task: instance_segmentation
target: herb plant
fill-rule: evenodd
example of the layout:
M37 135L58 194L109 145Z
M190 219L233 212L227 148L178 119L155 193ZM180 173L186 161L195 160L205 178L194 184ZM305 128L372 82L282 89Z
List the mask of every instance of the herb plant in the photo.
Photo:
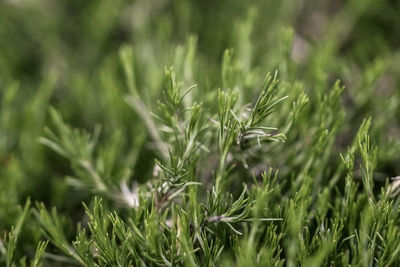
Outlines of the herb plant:
M399 163L400 153L400 108L398 34L398 5L389 1L325 1L315 4L288 1L270 2L229 0L209 1L63 1L55 3L6 0L0 6L0 53L0 266L396 266L400 265Z

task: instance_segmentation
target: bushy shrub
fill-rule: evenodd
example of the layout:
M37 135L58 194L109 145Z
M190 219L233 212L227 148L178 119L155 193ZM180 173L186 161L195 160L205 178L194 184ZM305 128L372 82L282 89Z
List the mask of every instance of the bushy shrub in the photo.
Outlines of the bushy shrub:
M398 192L400 172L400 128L399 51L399 5L394 1L319 1L315 3L300 1L183 1L147 0L127 1L42 1L8 0L0 4L0 265L8 266L305 266L396 266L400 264L400 221Z

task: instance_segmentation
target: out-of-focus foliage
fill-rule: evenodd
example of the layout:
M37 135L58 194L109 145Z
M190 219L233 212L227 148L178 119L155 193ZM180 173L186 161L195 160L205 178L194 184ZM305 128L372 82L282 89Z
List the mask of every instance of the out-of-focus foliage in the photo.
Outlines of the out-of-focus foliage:
M143 265L336 266L400 265L398 179L390 179L400 175L400 2L363 0L340 1L175 0L97 1L3 0L0 4L0 265L11 266L116 266Z

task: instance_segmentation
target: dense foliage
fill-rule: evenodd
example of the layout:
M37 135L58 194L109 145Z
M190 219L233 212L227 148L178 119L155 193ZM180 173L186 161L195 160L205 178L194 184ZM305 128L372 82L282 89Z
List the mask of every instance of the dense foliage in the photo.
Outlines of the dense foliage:
M95 1L5 0L0 3L0 266L8 266L377 266L400 266L400 220L398 191L400 176L400 5L397 1L354 0L350 1L266 1L248 0L193 1L177 0Z

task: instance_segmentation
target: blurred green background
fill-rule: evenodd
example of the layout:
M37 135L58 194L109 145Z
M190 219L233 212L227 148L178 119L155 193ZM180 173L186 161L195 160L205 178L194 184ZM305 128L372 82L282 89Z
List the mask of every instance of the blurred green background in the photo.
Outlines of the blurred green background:
M252 100L252 91L262 80L267 72L278 70L282 80L293 86L288 89L289 94L300 86L314 104L338 78L346 88L336 114L330 115L327 127L343 117L343 121L332 140L331 150L341 152L351 144L354 135L364 118L371 116L373 120L372 139L380 147L377 177L377 182L385 182L385 178L400 175L400 83L400 2L395 0L311 1L202 0L196 1L175 0L99 1L63 0L2 0L0 4L0 229L1 236L11 226L28 196L34 201L42 201L50 207L55 205L68 221L79 221L83 213L81 202L90 199L90 192L73 190L65 183L64 176L72 175L69 163L38 142L45 126L50 124L47 112L50 106L55 107L69 124L91 132L96 124L102 125L101 144L105 146L119 142L117 156L121 165L130 166L133 170L131 179L143 182L152 170L155 154L146 145L147 135L143 123L123 99L129 93L119 56L119 48L132 45L134 53L136 87L151 108L160 94L165 66L175 66L184 85L198 84L197 94L212 106L216 89L234 85L224 85L221 78L221 63L225 49L232 48L240 75L235 86L242 91L244 101ZM301 148L307 145L315 121L312 116L318 105L312 104L304 120L295 125L284 147L274 147L266 158L285 175L300 169L306 155L301 155ZM37 226L33 223L27 226L20 245L22 253L31 254L41 233L30 230ZM195 42L197 48L190 64L181 62L189 42ZM281 125L288 115L284 108L274 117L275 125ZM328 156L327 162L333 174L339 164L340 158Z

